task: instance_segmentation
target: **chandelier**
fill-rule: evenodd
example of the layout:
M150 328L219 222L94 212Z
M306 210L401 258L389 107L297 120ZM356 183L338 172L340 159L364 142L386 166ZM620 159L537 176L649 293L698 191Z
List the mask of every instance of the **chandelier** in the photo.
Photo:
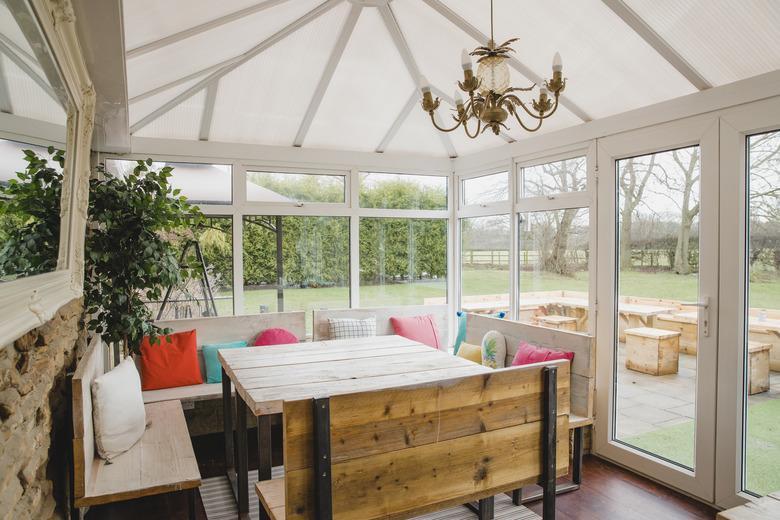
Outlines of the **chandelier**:
M440 104L439 98L433 99L430 85L424 75L420 79L420 88L423 94L422 107L430 115L433 125L442 132L451 132L462 126L468 138L475 138L490 128L497 136L502 129L509 130L505 122L511 114L524 130L531 132L537 131L545 119L549 118L557 109L560 95L566 87L566 80L562 75L562 62L559 52L555 54L552 66L553 73L552 78L539 87L538 99L531 99L530 106L519 98L517 93L532 91L536 84L524 88L511 86L508 62L510 52L514 52L511 46L518 38L511 39L497 46L495 42L493 32L493 0L491 0L490 10L491 24L491 36L487 46L480 46L469 54L465 48L462 52L462 66L464 73L464 80L458 84L454 97L456 108L452 117L456 124L450 128L444 128L437 123L435 113ZM471 56L477 57L478 66L476 76L474 75ZM531 123L526 124L521 117L531 117ZM459 91L467 94L468 98L465 103Z

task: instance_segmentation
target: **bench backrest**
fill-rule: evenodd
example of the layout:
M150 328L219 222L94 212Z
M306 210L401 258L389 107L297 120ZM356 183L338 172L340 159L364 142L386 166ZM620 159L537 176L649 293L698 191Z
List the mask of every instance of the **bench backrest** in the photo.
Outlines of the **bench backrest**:
M85 353L79 362L72 379L72 409L73 431L74 479L74 493L76 498L81 498L85 496L87 485L90 481L95 459L95 453L91 390L91 383L105 372L104 346L100 336L95 336L91 340Z
M559 330L476 314L467 314L466 342L479 345L486 332L493 330L505 335L507 346L506 366L510 365L522 341L554 350L574 352L574 357L571 368L571 413L582 417L593 418L595 379L595 343L592 337L584 333Z
M345 319L363 319L375 317L377 325L377 335L391 335L395 334L390 321L390 317L407 317L431 314L435 317L443 347L449 347L449 336L448 332L449 312L447 305L412 305L408 306L346 309L318 310L313 310L313 341L330 340L329 325L328 318Z
M538 482L543 473L544 424L551 425L555 411L545 406L544 398L557 405L556 435L557 445L549 450L555 453L555 473L560 476L568 471L569 362L557 362L496 370L489 373L380 390L330 396L323 399L284 402L284 441L286 520L311 520L331 517L315 514L327 510L327 503L323 506L323 490L330 488L329 499L333 518L340 520L368 520L382 518L406 518L487 497ZM545 392L545 372L551 366L557 371L557 391ZM322 441L329 443L329 457L322 457ZM551 419L544 421L545 410Z

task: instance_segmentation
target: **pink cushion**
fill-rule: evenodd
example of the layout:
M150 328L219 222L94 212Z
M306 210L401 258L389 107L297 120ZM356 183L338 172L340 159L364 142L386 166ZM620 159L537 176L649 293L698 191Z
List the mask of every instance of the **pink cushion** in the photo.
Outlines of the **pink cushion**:
M265 346L298 343L299 341L296 335L286 329L280 328L272 328L262 331L256 338L253 346Z
M438 329L433 315L422 315L424 316L402 317L391 317L390 322L396 334L432 347L438 349L440 348L440 342Z
M563 359L573 360L574 356L574 352L558 351L532 345L526 342L521 342L511 364L513 366L525 365L530 364Z

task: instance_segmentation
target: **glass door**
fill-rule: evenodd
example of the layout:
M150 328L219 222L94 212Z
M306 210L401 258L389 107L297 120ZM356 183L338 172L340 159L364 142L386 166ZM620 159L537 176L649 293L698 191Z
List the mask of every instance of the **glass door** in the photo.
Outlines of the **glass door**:
M705 500L712 500L714 481L713 464L716 348L717 258L717 161L704 161L717 143L717 127L704 120L698 124L634 132L603 142L599 157L601 194L610 189L609 197L600 197L601 204L612 201L601 215L599 235L612 244L600 258L601 280L613 281L600 289L598 308L600 388L608 381L609 394L599 409L597 452Z

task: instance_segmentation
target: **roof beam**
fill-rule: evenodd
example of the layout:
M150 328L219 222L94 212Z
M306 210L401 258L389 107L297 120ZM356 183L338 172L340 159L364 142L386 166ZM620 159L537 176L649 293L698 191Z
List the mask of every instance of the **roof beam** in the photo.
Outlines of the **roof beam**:
M192 80L213 72L224 66L228 62L221 62L165 84L154 88L130 98L128 100L130 104L136 103L150 97L180 85Z
M712 84L708 81L688 62L674 49L633 10L622 0L601 0L612 11L660 55L692 84L699 90L711 89Z
M56 92L47 81L32 68L29 63L16 54L4 41L0 40L0 52L6 56L12 61L41 88L56 102L62 107L62 101Z
M428 5L482 45L486 45L489 39L487 35L483 33L470 23L444 4L439 0L422 0ZM524 64L514 57L510 57L507 61L509 65L530 80L539 85L543 84L545 80L534 72ZM569 98L564 96L560 98L560 104L569 110L584 122L593 120L587 113Z
M7 78L5 73L5 69L2 58L0 61L0 112L9 114L13 114L13 110Z
M214 108L219 82L219 80L209 85L206 89L206 94L199 135L199 140L204 141L208 141L213 118Z
M294 146L300 147L303 143L335 71L340 61L344 51L353 31L363 7L358 4L353 4L345 21L340 34L333 48L328 61L310 101L309 105L301 122L297 133L293 143Z
M379 145L376 147L375 152L379 153L383 153L399 130L402 125L408 117L417 101L420 99L420 93L417 88L415 88L390 128L383 138Z
M25 50L10 38L4 34L0 34L0 41L4 42L6 45L15 51L17 55L26 59L34 65L39 66L37 58Z
M131 126L131 134L146 126L171 110L194 95L277 43L327 12L343 0L327 0L289 24L244 53L228 60L219 68L155 110Z
M392 10L389 5L385 5L378 8L385 24L410 75L413 85L417 84L421 75L420 70L414 58ZM448 133L442 132L433 127L433 131L438 135L449 157L452 158L457 157L457 152ZM439 114L435 112L433 116L437 118L437 124L439 124Z
M139 46L131 49L126 52L126 59L133 59L161 48L216 28L231 22L267 9L288 1L289 0L267 0L238 11L233 12L218 18L159 39Z

